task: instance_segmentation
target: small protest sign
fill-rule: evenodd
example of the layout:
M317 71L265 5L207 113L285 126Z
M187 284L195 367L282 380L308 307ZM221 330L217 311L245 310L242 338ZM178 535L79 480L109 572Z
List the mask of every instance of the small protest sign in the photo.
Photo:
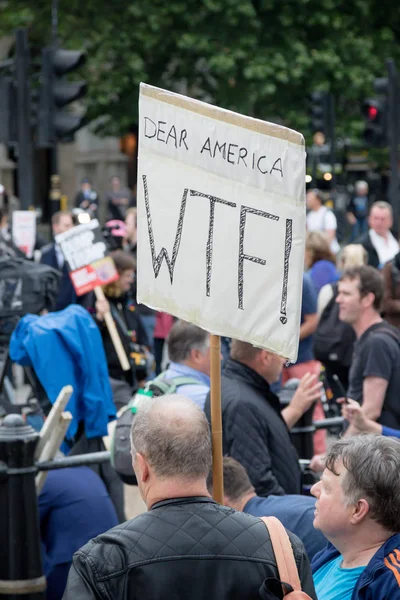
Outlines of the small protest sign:
M103 286L117 280L118 276L113 260L107 254L107 247L102 235L99 223L95 218L88 223L79 225L55 237L57 243L60 247L70 270L70 276L76 292L78 296L85 294L93 290L99 286Z
M60 247L70 270L70 276L76 292L78 296L94 291L98 301L106 299L102 287L117 280L119 276L112 258L107 255L107 247L102 235L99 223L96 218L87 223L82 224L55 236L56 242ZM128 372L131 367L117 330L116 326L110 311L104 313L104 319L123 370Z
M301 304L305 237L305 146L302 134L284 127L250 118L172 93L141 84L139 107L138 232L138 302L191 322L214 334L236 338L276 353L292 361L297 358Z
M12 238L13 242L28 258L32 258L35 246L36 236L36 213L33 211L14 211L12 214Z

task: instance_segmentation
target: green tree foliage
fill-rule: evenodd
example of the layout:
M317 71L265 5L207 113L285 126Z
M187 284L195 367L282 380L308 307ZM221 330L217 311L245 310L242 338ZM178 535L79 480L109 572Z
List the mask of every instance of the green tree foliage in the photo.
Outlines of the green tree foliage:
M63 47L88 49L88 60L84 75L89 82L88 111L91 119L101 118L103 133L123 133L137 121L138 84L142 81L205 100L233 110L265 119L277 120L307 133L308 119L307 111L308 95L315 88L331 90L336 96L339 131L349 136L361 129L360 98L372 93L372 79L385 74L385 58L390 57L400 60L400 13L389 0L226 0L110 0L59 0L59 38ZM51 0L10 0L0 3L0 35L7 33L16 26L29 26L32 43L37 50L50 40Z

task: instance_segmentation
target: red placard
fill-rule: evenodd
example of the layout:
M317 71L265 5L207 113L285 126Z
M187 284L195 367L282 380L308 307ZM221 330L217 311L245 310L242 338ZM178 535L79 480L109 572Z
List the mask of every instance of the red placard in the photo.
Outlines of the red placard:
M111 257L107 256L88 265L71 272L70 275L75 290L78 296L80 296L94 290L95 287L106 285L117 280L119 276L114 263Z

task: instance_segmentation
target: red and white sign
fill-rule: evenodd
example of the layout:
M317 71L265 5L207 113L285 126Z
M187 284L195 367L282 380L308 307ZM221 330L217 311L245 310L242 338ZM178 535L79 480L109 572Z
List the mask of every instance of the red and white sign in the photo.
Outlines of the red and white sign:
M102 235L98 221L95 219L87 223L79 225L63 233L56 236L56 242L59 244L70 270L70 276L76 292L78 296L85 294L93 290L97 287L106 285L117 280L119 276L114 263L111 257L107 255L107 247Z

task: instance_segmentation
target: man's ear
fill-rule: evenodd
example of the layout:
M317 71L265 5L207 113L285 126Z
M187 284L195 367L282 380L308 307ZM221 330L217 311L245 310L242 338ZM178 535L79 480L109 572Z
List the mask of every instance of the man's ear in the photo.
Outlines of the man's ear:
M149 476L149 467L148 463L146 459L142 454L138 453L136 453L136 463L135 465L136 469L135 469L137 477L140 481L144 483L148 480Z
M375 300L375 295L371 292L367 294L362 298L362 303L364 307L368 307L368 308L372 306Z
M365 499L360 499L355 506L353 514L351 518L351 524L356 525L360 523L367 517L370 511L369 502Z

